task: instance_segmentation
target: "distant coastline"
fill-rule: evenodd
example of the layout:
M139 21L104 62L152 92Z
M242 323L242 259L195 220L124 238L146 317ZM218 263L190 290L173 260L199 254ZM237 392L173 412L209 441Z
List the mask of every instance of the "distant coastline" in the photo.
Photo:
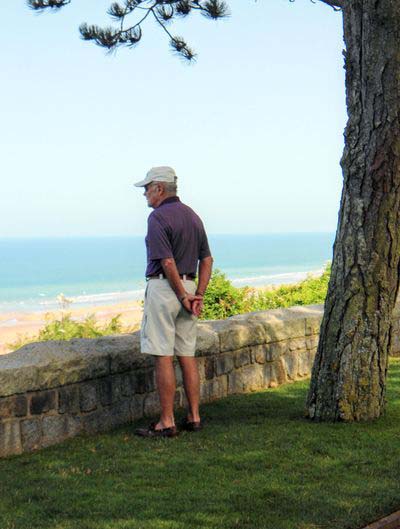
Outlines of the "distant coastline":
M144 276L145 256L143 237L107 237L50 239L0 239L0 314L15 312L34 312L53 311L59 309L56 297L61 293L74 300L74 307L88 307L142 300L146 284ZM210 244L215 260L215 268L219 268L237 286L258 286L297 282L305 277L307 273L321 270L332 254L333 233L298 233L293 234L239 235L210 235Z
M60 311L60 304L54 299L55 308L51 309L49 304L45 309L33 311L22 310L0 313L0 355L9 353L14 349L9 346L21 337L35 337L45 325L47 318L59 318L64 314L69 313L74 320L81 321L90 315L94 315L99 324L107 322L119 314L121 323L126 328L139 329L143 311L143 295L138 299L133 299L130 292L125 292L126 300L113 303L110 301L107 305L91 304L80 305L72 298L70 304ZM250 284L249 278L233 282L237 287L250 286L258 290L270 289L282 284L294 283L300 281L310 275L316 276L322 274L322 269L306 273L286 274L277 274L275 279L295 279L295 281L283 281L259 285Z

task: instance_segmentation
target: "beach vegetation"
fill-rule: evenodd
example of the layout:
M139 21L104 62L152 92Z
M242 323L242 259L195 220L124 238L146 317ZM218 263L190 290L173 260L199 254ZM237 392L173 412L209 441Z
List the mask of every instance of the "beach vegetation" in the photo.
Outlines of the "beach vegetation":
M392 358L390 363L388 381L388 403L385 415L377 421L369 423L316 423L304 419L304 406L309 379L250 394L234 395L202 406L205 428L197 434L185 432L173 439L144 440L133 435L135 427L146 425L150 419L142 419L134 424L127 424L107 433L78 437L34 453L27 453L0 460L0 526L5 529L291 529L358 529L399 509L400 444L398 438L400 415L400 360ZM178 420L184 415L181 409L177 415Z
M295 284L281 285L275 288L264 290L252 291L250 298L251 311L266 310L289 307L299 305L305 305L320 304L324 303L327 293L329 280L331 272L331 265L329 262L325 267L322 274L318 277L310 275L304 280Z
M310 275L304 280L295 284L277 286L266 289L256 289L248 287L239 288L234 286L224 273L217 269L214 271L204 298L204 308L200 319L224 319L231 316L248 312L288 307L298 305L307 305L324 303L331 271L331 266L329 262L325 267L321 276L317 277Z
M204 320L217 319L224 319L230 316L251 311L249 300L250 289L248 287L242 288L236 288L223 272L215 268L204 296L204 303L203 310L200 317Z
M106 335L122 333L122 325L120 321L121 315L119 314L114 317L108 322L102 325L99 324L94 314L89 315L82 321L78 321L73 319L71 314L63 314L62 318L57 318L50 316L49 320L43 329L39 331L38 341L59 340L69 340L73 338L95 338Z
M81 321L74 319L70 313L61 312L61 317L50 313L46 315L46 325L34 336L22 335L18 336L17 340L7 345L11 350L15 350L29 343L53 340L69 340L75 338L96 338L102 336L131 332L137 330L137 328L123 325L121 321L121 314L116 315L108 321L100 323L94 313L87 316Z

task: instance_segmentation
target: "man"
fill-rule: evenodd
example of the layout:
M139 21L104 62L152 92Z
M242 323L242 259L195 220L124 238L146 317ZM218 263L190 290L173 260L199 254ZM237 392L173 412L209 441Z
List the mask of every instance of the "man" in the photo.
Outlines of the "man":
M138 187L143 187L148 206L154 209L148 219L148 231L146 239L147 259L146 278L148 282L145 295L144 311L141 329L141 352L153 355L155 359L156 380L161 406L161 415L157 423L152 423L149 427L136 430L136 434L145 437L174 437L178 432L174 418L174 403L176 383L172 356L177 355L183 375L184 388L189 406L187 416L181 426L188 431L198 431L202 427L199 411L199 403L200 383L197 362L194 356L196 340L196 321L202 310L204 296L211 274L213 260L209 248L207 238L202 221L192 209L182 203L177 195L177 178L172 167L153 167L147 174L145 179L134 185ZM195 281L198 266L199 274L197 288Z

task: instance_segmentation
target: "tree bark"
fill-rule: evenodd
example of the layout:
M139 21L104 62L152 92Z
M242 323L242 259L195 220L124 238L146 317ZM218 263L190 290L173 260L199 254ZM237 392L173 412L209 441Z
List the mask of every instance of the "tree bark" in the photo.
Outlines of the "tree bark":
M391 340L391 318L399 287L400 225L400 127L399 120L400 98L400 0L348 0L343 3L347 108L349 117L345 132L345 147L341 163L344 180L333 259L332 272L307 404L307 415L314 420L339 421L358 421L378 418L384 410L387 366Z

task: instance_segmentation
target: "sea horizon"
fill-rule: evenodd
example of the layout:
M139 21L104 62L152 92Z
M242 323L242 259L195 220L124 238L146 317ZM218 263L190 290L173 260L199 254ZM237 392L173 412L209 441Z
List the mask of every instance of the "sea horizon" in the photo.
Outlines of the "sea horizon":
M143 299L146 283L144 275L145 258L144 235L45 237L0 237L0 313L19 312L55 311L60 307L56 297L62 293L73 301L73 307L104 305ZM235 286L247 286L256 287L296 282L302 280L310 273L314 274L321 273L326 263L332 259L333 232L273 232L249 234L209 234L209 240L214 259L214 267L225 273Z

